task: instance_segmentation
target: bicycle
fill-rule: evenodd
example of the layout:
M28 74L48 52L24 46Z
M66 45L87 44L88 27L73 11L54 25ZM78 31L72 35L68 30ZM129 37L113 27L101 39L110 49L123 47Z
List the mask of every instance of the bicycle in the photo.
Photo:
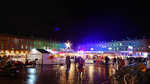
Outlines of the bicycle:
M137 70L136 72L137 68L137 65L133 64L129 65L126 67L126 74L124 76L124 83L127 84L133 84L137 81L135 79L137 78L136 74Z
M134 79L132 75L127 73L129 69L126 67L119 67L119 68L117 71L115 68L116 72L116 73L110 77L110 84L121 84L123 82L126 84L130 84L128 83L133 84ZM132 80L132 81L131 82L131 80Z

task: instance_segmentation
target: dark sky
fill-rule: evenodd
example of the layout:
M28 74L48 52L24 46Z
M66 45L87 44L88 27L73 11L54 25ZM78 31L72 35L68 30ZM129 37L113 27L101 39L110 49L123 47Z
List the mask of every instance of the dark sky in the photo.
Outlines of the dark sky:
M119 40L126 39L126 37L133 39L134 37L141 38L144 36L147 38L150 38L149 29L150 31L150 6L147 0L147 2L141 0L131 1L122 1L124 0L116 1L111 1L101 0L95 1L89 0L83 1L61 0L62 1L56 0L39 1L35 1L31 2L31 0L24 1L20 0L20 2L13 2L15 1L9 2L1 2L0 5L0 33L12 34L17 35L28 36L28 37L32 36L38 38L50 39L58 41L58 40L63 41L71 40L74 43L78 43L96 41L96 42L103 41Z

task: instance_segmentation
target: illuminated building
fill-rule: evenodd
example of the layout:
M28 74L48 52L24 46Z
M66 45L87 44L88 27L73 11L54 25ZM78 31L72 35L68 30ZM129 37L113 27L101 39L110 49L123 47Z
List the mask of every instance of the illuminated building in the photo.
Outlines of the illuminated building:
M52 49L56 51L61 51L59 50L65 48L65 46L64 42L60 42L49 40L42 39L36 38L30 37L32 38L26 37L13 35L5 34L0 33L0 55L2 56L6 55L9 56L7 55L14 56L24 56L32 49Z
M135 40L131 40L117 41L109 42L93 43L88 43L84 44L86 43L78 44L76 46L76 50L79 51L83 50L87 52L96 53L116 53L118 54L127 56L128 55L133 55L131 56L135 55L138 56L146 54L144 53L149 53L150 55L150 39L139 39Z

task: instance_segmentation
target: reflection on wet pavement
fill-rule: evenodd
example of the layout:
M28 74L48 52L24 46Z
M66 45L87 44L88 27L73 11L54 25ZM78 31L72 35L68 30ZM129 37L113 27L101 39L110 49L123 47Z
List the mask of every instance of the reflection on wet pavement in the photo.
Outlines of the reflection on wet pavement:
M35 68L31 67L24 68L19 74L17 79L13 80L15 79L8 77L0 77L0 80L3 80L0 84L80 84L99 84L108 80L109 76L110 76L115 73L115 70L114 70L112 65L111 65L108 67L104 66L106 65L94 64L85 64L84 69L84 73L85 74L81 75L81 79L80 81L79 74L77 69L77 65L73 64L71 64L71 67L69 71L66 70L66 66L64 65L46 65L40 66L38 64ZM9 79L11 81L6 81Z

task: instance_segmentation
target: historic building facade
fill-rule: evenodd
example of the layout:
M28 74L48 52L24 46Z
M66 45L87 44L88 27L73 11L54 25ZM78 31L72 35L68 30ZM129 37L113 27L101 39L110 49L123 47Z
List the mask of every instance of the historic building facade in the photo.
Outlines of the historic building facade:
M25 56L27 52L28 53L31 49L52 49L57 51L61 51L59 50L65 48L64 42L60 42L47 40L43 39L36 38L32 38L20 36L5 34L1 34L0 32L0 54L1 56L6 55L8 56L9 55Z
M121 53L126 53L126 55L128 54L129 56L130 52L135 55L139 55L145 53L145 52L150 53L150 39L138 39L136 40L131 40L119 41L107 42L95 43L77 44L76 46L76 50L79 51L87 51L103 53L107 52L110 53L119 53L123 52Z

